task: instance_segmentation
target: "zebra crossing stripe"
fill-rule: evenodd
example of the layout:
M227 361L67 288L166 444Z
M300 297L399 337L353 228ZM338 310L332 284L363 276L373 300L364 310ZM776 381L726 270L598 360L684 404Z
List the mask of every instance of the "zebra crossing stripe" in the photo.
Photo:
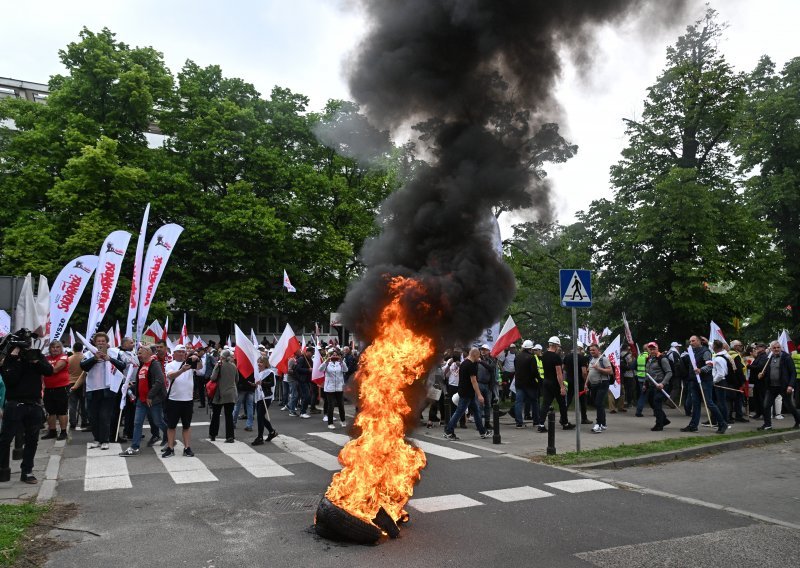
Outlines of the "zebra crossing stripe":
M165 459L161 457L161 449L156 447L152 448L155 452L159 460L176 484L183 484L218 481L218 479L205 465L201 460L196 457L186 457L181 455L184 446L176 441L175 448L176 455L170 458Z
M482 505L483 503L460 494L454 494L435 497L412 499L408 502L409 506L423 513L428 513Z
M116 455L122 451L120 443L111 443L108 450L101 450L97 448L90 448L88 442L85 467L84 486L84 491L97 491L117 489L130 489L132 485L125 458Z
M461 460L480 457L479 455L458 450L453 448L442 446L421 440L412 438L408 438L408 440L421 449L427 454L435 455L450 460Z
M527 486L520 487L480 492L482 494L501 502L513 502L554 496L554 494Z
M598 490L609 489L615 489L613 485L592 479L578 479L574 480L546 483L544 484L548 486L568 493L579 493Z
M303 442L300 440L282 434L272 440L272 443L289 453L329 471L337 471L341 469L338 458Z
M324 439L342 447L352 439L348 435L331 432L314 432L309 434L318 437Z
M259 478L266 478L288 476L293 476L292 472L279 465L269 457L258 452L245 443L238 441L231 443L227 443L223 441L216 441L206 440L216 447L223 453L238 463L253 476Z

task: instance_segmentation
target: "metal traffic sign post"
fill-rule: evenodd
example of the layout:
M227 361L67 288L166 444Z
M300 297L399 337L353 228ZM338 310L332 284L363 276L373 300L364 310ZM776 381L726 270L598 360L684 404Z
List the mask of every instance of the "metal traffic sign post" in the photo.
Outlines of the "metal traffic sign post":
M561 306L571 308L572 314L573 366L573 382L575 409L576 451L580 453L580 429L581 423L579 394L580 390L579 381L579 371L577 343L577 308L588 308L592 306L591 271L575 269L559 269Z

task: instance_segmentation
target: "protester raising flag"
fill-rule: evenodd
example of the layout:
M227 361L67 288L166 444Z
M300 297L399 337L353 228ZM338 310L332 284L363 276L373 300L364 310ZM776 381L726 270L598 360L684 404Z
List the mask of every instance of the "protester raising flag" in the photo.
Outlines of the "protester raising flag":
M507 349L513 343L521 339L521 335L512 317L509 316L502 329L491 351L491 355L495 357L500 353Z
M60 340L66 329L68 323L97 265L99 256L93 255L84 255L71 260L59 273L50 292L50 305L51 341ZM71 341L70 346L75 342Z
M174 224L167 224L158 229L151 240L144 258L142 273L142 280L139 301L138 312L136 320L137 336L141 336L156 290L177 240L183 230L181 226Z
M288 371L288 362L289 358L293 357L296 351L300 349L300 344L295 336L294 332L288 322L272 353L269 359L270 365L276 369L280 375L285 375Z
M126 337L133 337L134 323L137 317L140 293L141 273L147 224L149 216L150 204L148 203L145 210L141 227L136 246L130 296L129 297L129 308L125 331ZM139 338L137 333L137 342Z
M283 285L287 290L287 291L292 293L296 292L296 289L291 283L287 273L285 269L283 272Z
M91 338L98 329L107 311L116 288L120 273L123 259L131 237L130 233L123 231L114 231L108 235L104 241L100 251L91 299L86 336Z

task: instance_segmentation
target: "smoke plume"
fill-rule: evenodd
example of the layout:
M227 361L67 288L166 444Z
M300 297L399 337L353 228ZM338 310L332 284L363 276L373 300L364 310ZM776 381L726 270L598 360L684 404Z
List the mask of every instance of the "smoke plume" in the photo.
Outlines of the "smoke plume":
M600 25L616 22L633 15L649 20L675 18L683 10L684 0L663 3L638 0L361 0L369 21L369 32L357 50L348 72L351 95L376 129L393 131L414 126L427 148L426 164L382 206L382 234L366 244L361 254L368 268L363 278L352 286L341 309L347 325L367 341L374 337L376 316L387 302L387 278L396 275L410 276L424 283L424 294L414 292L404 299L420 331L431 335L441 346L475 338L502 315L515 294L515 278L491 245L493 207L534 208L540 219L551 219L552 199L536 167L537 140L552 132L552 121L559 119L559 106L552 96L561 68L561 54L568 52L582 65L591 65L593 31Z

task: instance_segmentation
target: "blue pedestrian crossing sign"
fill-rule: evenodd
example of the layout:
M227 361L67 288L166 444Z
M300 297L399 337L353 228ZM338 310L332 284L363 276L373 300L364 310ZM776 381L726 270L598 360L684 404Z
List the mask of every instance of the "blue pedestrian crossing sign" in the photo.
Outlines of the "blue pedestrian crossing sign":
M560 284L561 306L571 308L587 308L592 306L591 277L591 271L587 270L573 269L561 269L559 272Z

